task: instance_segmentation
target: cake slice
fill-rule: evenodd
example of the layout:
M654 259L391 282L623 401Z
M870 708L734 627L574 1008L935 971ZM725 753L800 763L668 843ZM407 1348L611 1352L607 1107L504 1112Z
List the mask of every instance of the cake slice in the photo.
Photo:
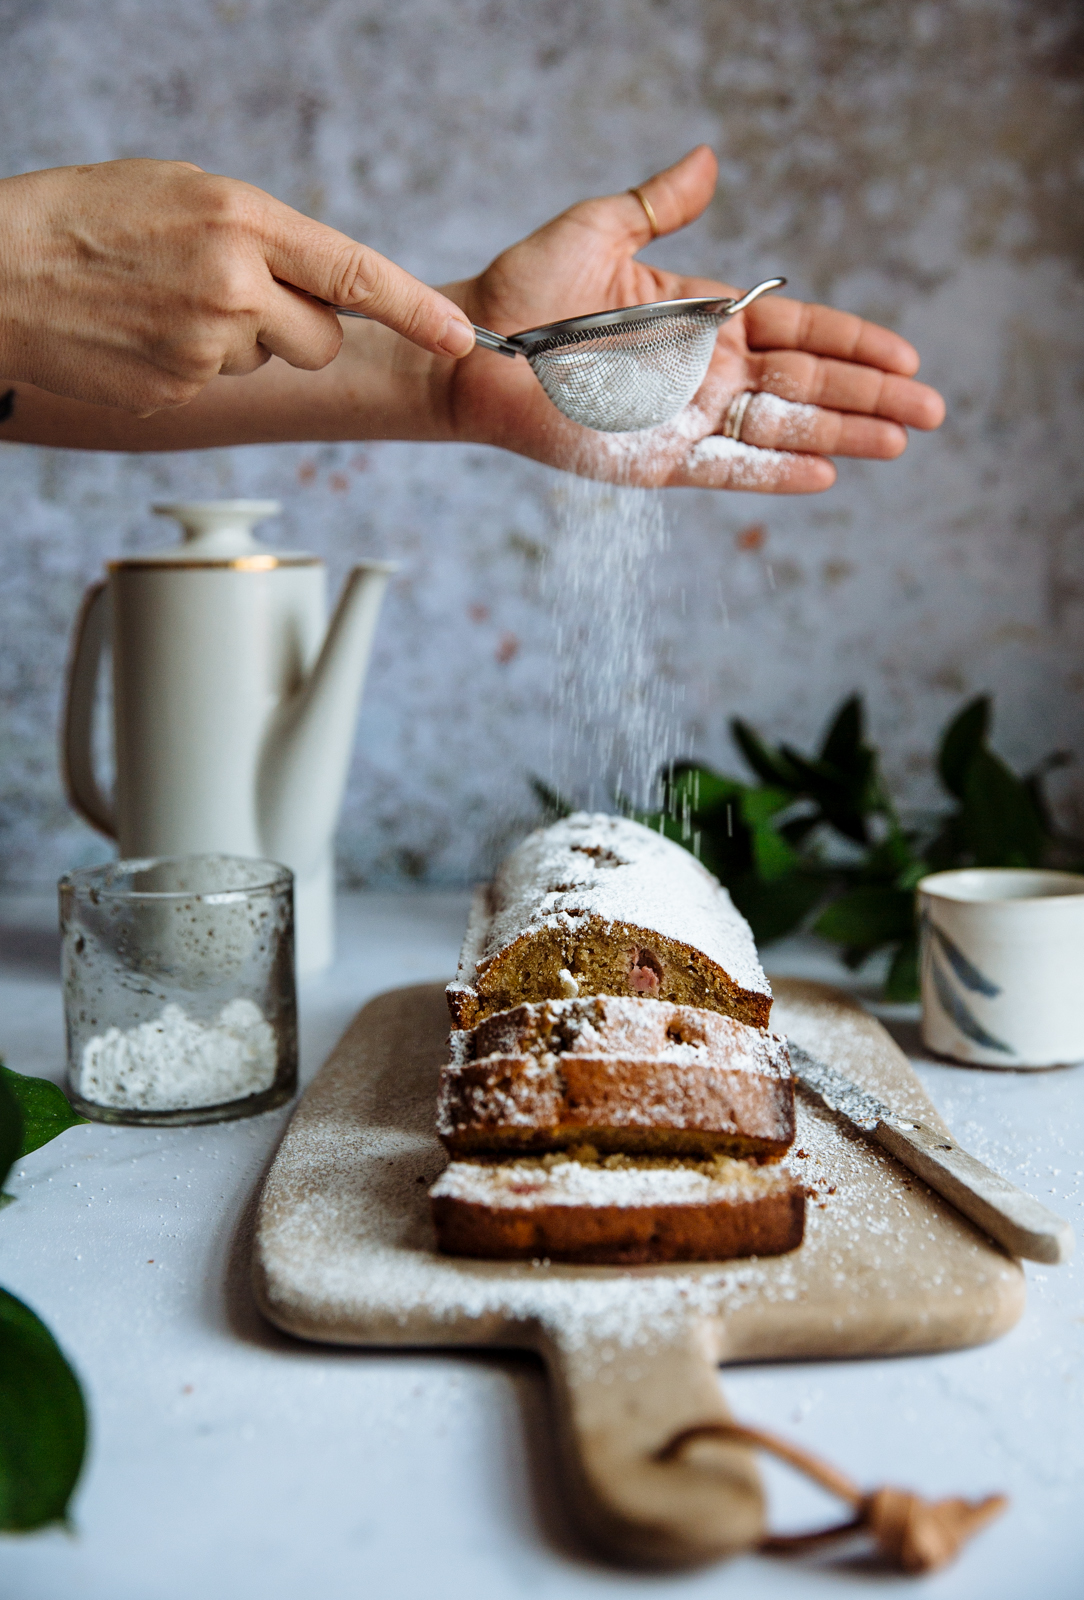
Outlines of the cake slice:
M602 814L577 813L529 836L504 862L490 886L476 897L455 981L447 991L454 1024L461 1030L525 1002L605 994L661 1000L718 1011L758 1028L767 1026L772 998L749 927L717 880L681 846L631 820Z
M718 1153L775 1160L789 1148L794 1136L793 1082L785 1039L707 1010L638 999L598 996L527 1004L491 1016L472 1031L452 1034L452 1059L442 1070L438 1102L437 1130L451 1156L556 1150L587 1141L599 1151L704 1157Z
M662 1262L719 1260L786 1253L803 1242L805 1189L786 1169L776 1166L760 1167L725 1157L694 1163L613 1155L599 1160L585 1149L576 1160L560 1154L498 1163L453 1161L429 1191L439 1247L448 1254L495 1259L537 1259L591 1265L633 1265Z

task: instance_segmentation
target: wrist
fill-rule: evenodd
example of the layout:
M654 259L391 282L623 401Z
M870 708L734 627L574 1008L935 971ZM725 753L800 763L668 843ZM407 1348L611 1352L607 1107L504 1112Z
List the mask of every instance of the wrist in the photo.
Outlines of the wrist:
M25 242L31 233L32 225L28 212L27 177L0 178L0 390L6 392L8 379L33 381L33 373L27 369L26 281Z
M327 395L340 429L348 416L352 419L349 437L446 442L454 438L451 422L451 379L458 364L455 359L425 351L388 327L374 322L353 321L344 328L344 345L327 375L334 378L338 396Z

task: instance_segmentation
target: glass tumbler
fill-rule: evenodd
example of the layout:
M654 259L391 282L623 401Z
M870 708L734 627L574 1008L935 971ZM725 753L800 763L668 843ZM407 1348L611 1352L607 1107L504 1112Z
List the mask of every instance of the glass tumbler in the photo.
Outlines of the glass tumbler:
M127 860L69 872L59 882L63 985L71 1101L84 1116L107 1122L173 1125L224 1120L262 1112L291 1098L297 1083L297 1039L292 872L274 862L223 855Z

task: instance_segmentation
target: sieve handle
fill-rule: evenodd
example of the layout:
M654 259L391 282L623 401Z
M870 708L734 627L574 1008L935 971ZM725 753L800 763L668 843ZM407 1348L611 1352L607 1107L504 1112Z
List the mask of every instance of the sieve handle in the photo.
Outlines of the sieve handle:
M754 301L764 294L786 285L786 278L777 276L762 281L754 286L737 300L721 306L719 314L724 317L728 318L747 308Z
M480 347L512 357L525 353L515 341L472 323L476 338L476 344ZM362 320L373 320L366 314L353 309L330 305L330 302L320 302L327 305L340 316L356 318Z
M507 338L482 327L472 324L476 337L476 342L480 347L512 357L526 353L515 338Z

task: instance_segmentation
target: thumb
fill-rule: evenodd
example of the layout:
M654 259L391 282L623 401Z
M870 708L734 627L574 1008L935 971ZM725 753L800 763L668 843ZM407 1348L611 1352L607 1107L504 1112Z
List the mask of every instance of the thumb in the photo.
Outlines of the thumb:
M696 219L704 210L714 194L718 172L718 161L709 146L701 144L675 164L638 185L644 203L633 193L613 197L612 203L620 204L622 220L636 241L635 249L640 249L654 238L676 231ZM656 227L652 227L651 216L655 219Z
M274 278L336 306L347 307L388 326L429 352L461 358L474 347L472 324L457 305L380 254L342 234L273 201L274 212L265 237L265 258Z

